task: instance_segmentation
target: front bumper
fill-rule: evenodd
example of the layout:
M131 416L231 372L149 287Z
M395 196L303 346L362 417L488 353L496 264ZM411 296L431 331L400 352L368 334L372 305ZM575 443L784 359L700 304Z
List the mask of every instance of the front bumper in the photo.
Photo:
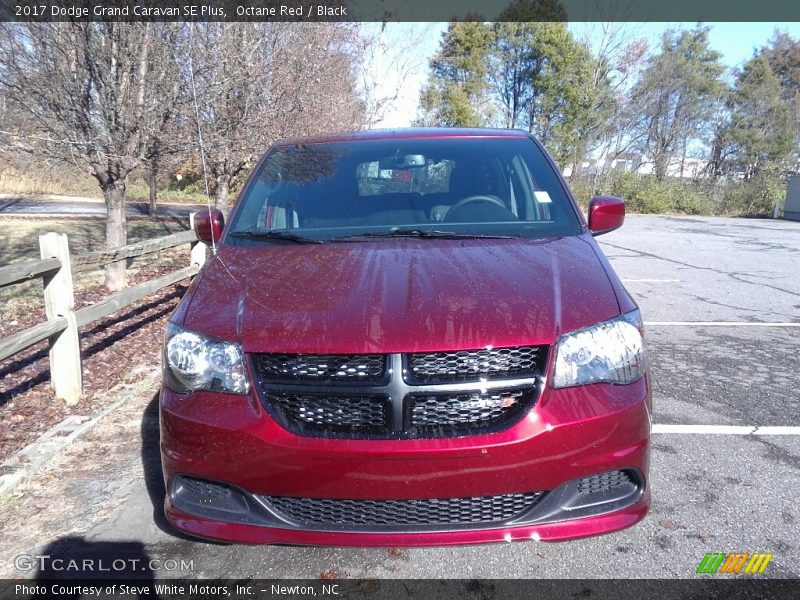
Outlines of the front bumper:
M181 395L164 388L161 395L162 460L169 491L165 504L167 518L181 531L199 537L239 543L282 543L320 545L399 546L443 545L528 540L558 541L608 533L631 526L646 516L649 504L648 474L650 401L647 377L625 387L603 384L556 390L545 388L535 407L518 423L499 433L455 438L399 440L358 440L300 437L282 428L266 413L256 397L203 392ZM175 495L177 477L185 476L221 483L250 498L281 497L383 501L464 498L544 492L539 506L579 479L620 469L635 474L638 488L621 502L601 504L589 510L531 512L526 519L514 519L502 525L428 529L424 527L361 529L338 526L306 527L271 518L271 513L259 504L253 514L229 517L192 506Z

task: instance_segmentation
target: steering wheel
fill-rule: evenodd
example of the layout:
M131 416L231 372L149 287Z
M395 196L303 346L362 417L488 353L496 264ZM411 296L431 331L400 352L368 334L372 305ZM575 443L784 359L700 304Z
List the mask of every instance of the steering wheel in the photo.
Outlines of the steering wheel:
M481 202L493 204L507 210L507 208L503 202L497 197L485 195L472 195L464 198L455 203L448 211L443 220L444 222L448 221L451 214L466 205Z

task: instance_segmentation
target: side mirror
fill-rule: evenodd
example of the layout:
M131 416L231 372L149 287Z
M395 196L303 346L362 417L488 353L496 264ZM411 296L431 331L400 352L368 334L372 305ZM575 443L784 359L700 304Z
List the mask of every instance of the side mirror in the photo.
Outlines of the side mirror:
M200 241L208 243L219 241L222 235L224 227L224 217L222 212L214 208L199 211L192 214L190 219L191 225Z
M588 227L593 236L604 234L619 228L623 224L625 215L625 205L623 200L619 198L611 196L595 196L590 202L588 212Z

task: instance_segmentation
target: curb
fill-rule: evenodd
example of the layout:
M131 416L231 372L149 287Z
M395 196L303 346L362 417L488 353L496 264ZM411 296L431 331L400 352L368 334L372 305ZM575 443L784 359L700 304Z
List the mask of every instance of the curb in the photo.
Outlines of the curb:
M36 440L5 461L0 467L0 497L9 494L21 483L47 465L53 457L61 452L74 441L82 437L92 429L102 418L115 411L125 403L124 399L116 402L106 408L94 417L75 415L70 415L43 434Z

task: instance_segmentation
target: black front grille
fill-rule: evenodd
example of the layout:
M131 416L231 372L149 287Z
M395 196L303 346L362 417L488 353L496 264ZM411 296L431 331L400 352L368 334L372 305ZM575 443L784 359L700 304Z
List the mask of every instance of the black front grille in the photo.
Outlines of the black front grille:
M254 359L259 373L265 380L272 381L328 383L333 382L379 382L384 378L386 371L386 356L380 354L358 355L279 354L257 354Z
M542 494L537 492L491 496L459 498L409 500L360 500L316 499L261 495L260 499L283 518L296 525L311 528L332 530L341 529L393 530L424 529L431 530L504 524L517 518L529 511Z
M426 437L442 437L477 432L484 432L505 423L512 417L520 413L534 401L534 392L528 388L521 390L504 390L493 392L479 392L455 394L431 394L419 395L413 394L409 397L410 409L410 423L417 433Z
M595 475L578 480L578 493L582 495L593 494L607 491L620 486L628 484L632 482L631 476L626 471L620 470L617 470Z
M281 423L288 429L296 433L312 435L325 435L326 431L332 435L353 434L378 434L384 431L387 422L388 398L380 395L342 395L267 393L267 400L280 416Z
M410 382L418 384L443 383L487 377L495 377L500 378L533 376L537 373L541 352L539 347L518 347L514 348L498 348L448 352L413 353L408 355L407 377Z
M534 405L539 391L547 355L546 347L521 347L417 354L358 355L255 354L251 356L258 390L264 406L282 426L295 433L308 436L394 439L446 437L490 433L509 427Z

